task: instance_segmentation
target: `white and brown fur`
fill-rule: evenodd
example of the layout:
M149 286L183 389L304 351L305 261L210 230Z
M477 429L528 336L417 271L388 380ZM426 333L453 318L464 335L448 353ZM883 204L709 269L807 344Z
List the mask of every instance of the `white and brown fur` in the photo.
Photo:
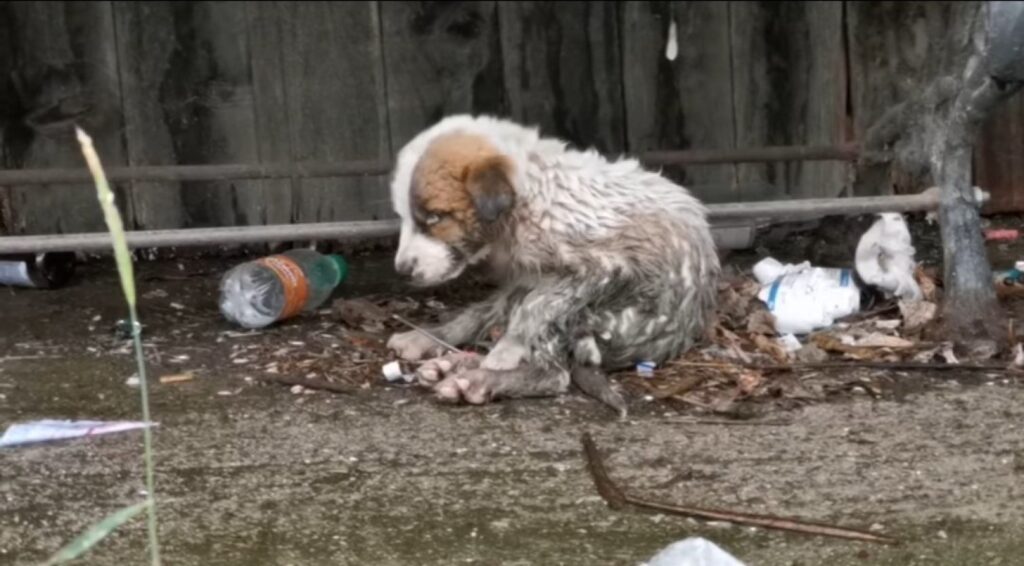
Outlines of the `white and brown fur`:
M475 364L449 356L421 366L420 374L442 399L482 403L502 397L551 396L566 392L572 378L583 387L595 376L647 360L662 363L683 353L703 337L713 316L720 265L703 205L681 186L629 159L609 161L594 151L575 151L559 140L541 137L536 129L492 117L460 115L444 119L409 142L399 153L391 187L394 209L403 222L395 268L422 287L454 280L470 265L486 263L504 283L490 299L468 307L451 320L428 330L455 346L478 341L495 325L505 332L492 350ZM436 343L415 330L394 335L387 345L405 360L417 360L442 355Z

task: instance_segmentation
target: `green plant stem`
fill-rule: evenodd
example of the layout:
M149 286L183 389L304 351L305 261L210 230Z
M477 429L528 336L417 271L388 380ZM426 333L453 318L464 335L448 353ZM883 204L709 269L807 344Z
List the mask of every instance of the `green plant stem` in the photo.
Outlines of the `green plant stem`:
M157 531L157 522L155 500L155 487L150 420L148 393L148 381L145 369L145 363L141 338L141 327L138 323L137 309L134 303L129 303L129 312L139 377L143 421L148 425L143 428L145 471L145 480L148 498L152 500L152 504L148 506L148 530L151 564L157 566L161 565Z

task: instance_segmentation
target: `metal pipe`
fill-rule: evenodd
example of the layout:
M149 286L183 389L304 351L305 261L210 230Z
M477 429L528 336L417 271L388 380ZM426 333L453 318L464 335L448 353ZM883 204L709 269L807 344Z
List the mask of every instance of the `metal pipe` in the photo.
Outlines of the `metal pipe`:
M641 160L647 165L680 165L746 163L789 161L855 161L860 151L855 143L836 146L782 146L751 148L742 148L727 150L688 150L652 151L642 154Z
M713 220L768 219L794 219L811 216L816 217L831 215L855 215L886 212L930 211L939 207L940 193L936 190L929 190L918 194L892 196L807 199L707 205L709 216Z
M130 231L125 234L130 248L176 247L315 240L328 240L339 241L394 236L399 233L399 220L386 220L282 225L264 225L236 227L146 231ZM880 197L862 197L773 201L707 205L710 221L790 219L812 216L865 214L879 212L902 212L932 210L938 207L939 191L931 190L915 195ZM0 237L0 254L33 253L48 251L92 251L109 250L112 246L109 233L82 233L84 234L9 236Z
M385 159L341 162L312 162L289 164L223 164L111 167L106 169L107 179L112 182L139 181L216 181L248 179L351 177L388 175L393 164ZM786 161L819 161L823 160L848 161L855 159L858 151L855 145L848 144L839 146L787 146L718 150L653 151L641 154L640 161L652 166L714 164ZM13 186L92 183L92 179L88 169L38 169L0 170L0 186Z
M282 242L313 240L333 240L337 241L394 236L399 230L398 220L378 221L318 223L287 225L261 225L255 226L146 231L126 231L128 248L185 247L234 244ZM112 241L108 232L55 235L0 236L0 254L36 253L58 251L108 251L112 249Z
M109 182L140 181L212 181L249 179L308 178L365 176L386 175L390 170L390 161L352 161L339 163L314 162L290 164L238 164L117 167L104 168ZM7 186L82 183L93 183L89 169L77 169L44 169L0 170L0 186Z

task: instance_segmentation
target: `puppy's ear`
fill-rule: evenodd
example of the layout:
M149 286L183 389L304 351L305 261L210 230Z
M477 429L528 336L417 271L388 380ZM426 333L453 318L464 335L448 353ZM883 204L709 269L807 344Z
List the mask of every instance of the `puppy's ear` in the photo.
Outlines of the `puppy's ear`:
M482 222L493 222L500 218L505 212L511 209L515 201L515 193L510 176L511 164L503 156L494 156L478 160L466 167L464 174L464 180L468 191L473 201L477 216Z

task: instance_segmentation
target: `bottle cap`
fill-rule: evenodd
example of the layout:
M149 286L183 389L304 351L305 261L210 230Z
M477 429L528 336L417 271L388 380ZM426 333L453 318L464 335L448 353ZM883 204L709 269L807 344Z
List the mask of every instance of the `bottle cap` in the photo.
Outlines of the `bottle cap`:
M348 265L346 261L341 255L332 254L327 256L335 265L337 267L339 274L338 282L339 284L344 281L347 275L348 271Z

